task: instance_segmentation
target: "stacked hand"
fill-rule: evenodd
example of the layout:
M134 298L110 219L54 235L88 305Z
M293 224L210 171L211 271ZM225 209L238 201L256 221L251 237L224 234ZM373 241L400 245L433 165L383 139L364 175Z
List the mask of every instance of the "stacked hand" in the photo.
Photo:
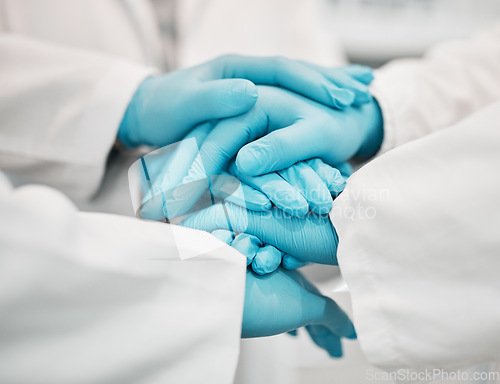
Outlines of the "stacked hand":
M144 144L159 147L173 143L183 138L195 140L194 150L181 142L170 160L148 164L143 160L149 190L145 194L146 200L161 202L160 210L145 204L141 213L147 218L156 219L158 214L170 219L169 213L186 214L208 187L212 202L219 192L228 203L213 205L184 220L183 225L210 232L245 255L253 270L248 269L242 337L264 336L293 330L305 325L314 342L334 356L341 356L340 337L355 337L353 326L345 314L333 301L323 296L299 273L281 268L297 268L309 262L336 264L337 235L326 214L331 210L333 198L341 192L351 171L347 161L355 156L368 156L377 150L382 138L380 109L368 92L367 86L372 80L371 72L363 67L354 66L341 69L329 69L279 58L250 58L227 56L193 68L147 79L142 83L130 102L119 130L118 139L130 147ZM243 196L233 193L237 188ZM241 180L234 184L234 176Z
M304 128L321 124L330 124L325 114L334 109L322 105L338 108L345 108L351 104L360 105L371 100L365 84L372 80L371 72L363 67L353 66L322 73L308 65L284 59L257 59L234 56L227 56L193 68L147 79L138 89L127 110L119 131L119 138L128 145L145 144L159 146L170 143L187 134L186 138L193 137L201 148L201 156L195 157L192 152L179 149L175 167L188 175L184 178L173 177L165 171L152 187L150 195L183 185L191 184L192 201L196 201L206 188L202 183L194 183L204 177L213 177L227 170L244 182L243 204L233 197L228 200L255 210L265 210L270 208L271 202L286 212L302 217L310 210L320 214L328 213L332 205L332 196L336 196L344 187L345 182L339 171L333 165L340 169L344 177L350 174L349 165L343 161L327 164L316 158L298 163L274 173L257 176L242 172L231 160L241 146L267 132L286 127L291 124L290 129L300 127L299 120L303 121ZM238 76L245 77L256 82L286 87L311 99L277 88L261 86L257 103L257 88L247 80L233 78ZM170 210L175 214L189 211L189 204L193 203L188 200ZM163 215L170 219L164 208L152 210L154 214L144 217L157 219ZM247 111L243 115L222 121L212 130L213 121L225 117L239 115ZM239 129L242 124L255 124L243 130ZM169 163L158 158L159 163ZM259 121L252 121L256 116Z
M333 300L324 296L297 271L287 271L280 268L270 275L259 276L247 270L245 302L242 329L242 337L257 337L273 335L294 330L300 327L305 326L310 336L317 345L326 350L333 358L342 356L341 338L344 337L352 339L356 337L355 329L348 317Z
M344 108L355 102L362 102L370 96L364 83L371 81L371 72L363 67L352 67L327 74L323 74L304 64L282 58L255 58L236 56L224 56L198 66L147 79L141 84L130 102L119 130L118 137L125 145L134 146L145 144L160 147L180 140L194 127L203 122L239 115L251 109L257 100L258 92L254 84L266 84L284 88L305 96L331 107Z

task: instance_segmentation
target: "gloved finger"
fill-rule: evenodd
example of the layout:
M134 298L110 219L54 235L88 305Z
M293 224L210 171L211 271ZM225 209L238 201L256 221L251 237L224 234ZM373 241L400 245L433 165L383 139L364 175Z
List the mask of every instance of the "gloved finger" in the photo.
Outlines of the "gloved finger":
M233 162L229 168L230 172L243 182L264 193L277 207L290 214L299 217L305 216L309 209L309 205L307 201L297 188L291 185L278 174L276 173L271 173L255 177L244 174L240 172Z
M350 76L349 74L345 73L343 69L337 68L328 68L307 62L301 61L301 63L308 67L317 71L323 75L328 79L339 87L347 89L353 92L355 95L354 105L359 105L364 104L371 101L372 97L367 85Z
M260 138L246 144L239 150L236 159L236 165L241 172L253 176L260 175L288 168L297 162L318 157L319 154L331 153L333 144L332 139L336 133L332 133L332 137L325 137L321 140L317 137L314 138L314 143L311 135L316 129L314 121L299 120L295 123L285 128L273 131ZM338 159L338 163L350 156L349 149L343 146L339 137L339 142L335 143L336 147L335 156L332 160Z
M205 123L195 127L182 141L158 149L141 157L129 170L129 179L132 172L139 172L141 181L140 190L142 195L142 199L140 213L143 218L159 220L164 217L163 206L165 202L165 197L163 193L167 193L180 186L184 177L198 154L199 149L213 127L211 123Z
M347 74L356 80L361 82L366 85L370 85L374 78L374 77L372 68L363 65L353 64L339 68Z
M339 88L337 83L329 80L319 72L294 60L281 57L249 57L234 55L228 55L216 59L222 67L223 72L222 77L244 78L250 80L256 84L278 86L292 91L307 97L320 103L332 107L342 109L352 104L354 100L354 94L348 89Z
M345 312L340 308L336 302L331 299L327 297L323 297L325 304L324 311L321 313L320 318L317 323L324 325L328 330L336 335L341 337L345 337L349 339L353 339L357 338L354 326L349 318Z
M212 232L216 229L228 229L239 233L246 232L254 235L266 244L271 244L285 253L293 256L300 260L332 265L337 265L336 252L338 241L336 233L328 217L311 213L302 218L288 216L282 211L274 207L265 212L248 211L240 207L228 203L226 204L218 204L205 209L185 219L181 224L186 227Z
M345 180L351 176L353 172L353 169L349 162L344 162L340 163L335 165L335 166L340 172L342 176Z
M290 255L285 255L283 256L282 263L283 268L287 269L288 270L292 270L300 268L306 265L310 264L310 263L306 261L300 260Z
M183 106L183 115L186 119L187 125L194 125L207 120L220 119L239 115L248 111L255 105L258 97L258 92L257 88L252 82L242 79L221 79L201 83L190 92L186 94L185 99L179 104Z
M296 329L288 332L287 332L290 336L295 337L298 335L298 331Z
M260 275L267 274L273 272L280 266L283 255L283 253L274 247L270 245L266 245L258 250L252 263L252 267L253 271Z
M327 330L340 337L344 337L352 339L356 338L356 334L354 326L346 313L339 307L337 303L330 298L322 295L318 288L301 274L297 272L293 271L296 281L301 285L309 292L313 294L310 300L311 305L315 310L311 311L312 315L312 322L309 324L323 325Z
M218 229L218 230L213 231L211 234L223 242L229 245L231 245L233 241L235 236L234 232L227 230Z
M331 357L335 358L339 358L343 355L342 351L342 347L340 338L336 335L331 333L326 327L319 325L310 325L305 327L314 343L327 352Z
M324 182L312 168L304 162L298 162L290 167L278 172L290 185L296 187L308 202L311 210L312 211L319 214L327 214L332 209L333 200L329 190Z
M197 126L184 137L181 141L158 149L143 156L144 162L143 161L144 170L148 175L152 183L153 187L159 190L164 189L168 189L177 186L185 176L189 168L197 156L202 145L209 133L213 129L213 125L210 121Z
M224 200L240 206L247 209L255 211L265 211L270 209L272 205L271 202L265 194L242 182L234 176L224 172L221 173L221 174L211 178L211 189L213 196L220 200Z
M341 173L338 169L332 167L326 164L320 159L317 158L306 161L306 162L316 174L320 177L327 187L330 192L333 196L337 196L341 192L342 192L346 185L346 182Z
M200 153L198 158L200 164L193 163L188 173L196 177L197 173L197 169L202 168L204 173L211 175L219 174L220 172L236 154L241 147L249 141L266 134L268 120L263 111L253 109L245 114L236 118L221 120L211 132L204 142L200 149Z
M371 94L367 86L363 83L353 78L346 73L339 69L330 69L323 74L339 87L348 89L355 94L355 99L352 105L361 105L370 102L372 98Z
M237 235L233 241L232 246L234 248L244 255L247 259L247 265L251 265L259 249L262 245L262 242L255 236L246 233L242 233Z

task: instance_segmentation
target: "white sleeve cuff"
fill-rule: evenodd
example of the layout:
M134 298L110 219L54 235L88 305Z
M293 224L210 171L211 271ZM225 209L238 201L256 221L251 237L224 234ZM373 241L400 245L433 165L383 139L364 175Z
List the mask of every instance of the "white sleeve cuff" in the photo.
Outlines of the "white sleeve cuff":
M86 158L90 164L95 163L101 165L106 159L108 153L115 140L122 119L128 105L139 85L146 77L156 74L157 70L153 68L149 68L141 67L131 63L125 62L118 62L111 66L107 74L99 84L96 89L83 112L81 123L81 128L83 132L90 132L85 138L87 142L80 143L78 147L84 151L79 155L83 163ZM88 148L93 148L93 152L87 152ZM96 158L94 155L96 152L101 155Z

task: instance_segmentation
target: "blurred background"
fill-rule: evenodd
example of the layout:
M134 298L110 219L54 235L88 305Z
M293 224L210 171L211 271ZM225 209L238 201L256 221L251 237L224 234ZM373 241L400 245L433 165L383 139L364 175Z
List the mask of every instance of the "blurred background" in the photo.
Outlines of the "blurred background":
M333 65L352 62L378 67L392 59L400 57L417 57L423 54L427 48L439 41L466 37L498 20L500 13L500 1L496 0L280 0L266 1L191 0L179 4L180 27L179 32L178 57L180 66L187 66L229 52L235 53L261 55L280 55L311 60L324 65Z

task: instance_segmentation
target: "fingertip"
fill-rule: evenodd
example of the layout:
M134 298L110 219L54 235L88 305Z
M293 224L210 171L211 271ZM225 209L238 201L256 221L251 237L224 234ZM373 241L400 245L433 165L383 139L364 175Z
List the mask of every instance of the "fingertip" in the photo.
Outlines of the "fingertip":
M289 201L274 201L275 205L287 214L298 218L302 218L306 216L309 211L309 204L305 198L301 194L299 198Z
M328 214L331 210L333 206L333 200L330 194L328 196L329 199L325 199L321 201L317 201L315 202L310 204L311 208L311 211L319 215L323 215Z
M263 276L273 271L268 269L270 268L269 267L255 257L252 261L251 266L253 271L257 274Z
M242 187L245 204L245 208L254 211L266 211L272 208L272 204L268 197L263 193L255 189L254 189L247 185L242 184Z
M262 174L263 167L264 163L263 156L265 156L256 144L250 143L241 148L238 152L235 163L239 171L247 175L252 176L256 176Z
M344 72L356 80L360 81L366 85L368 85L373 81L374 77L372 68L364 65L355 64L351 64L343 68Z
M346 162L336 165L336 169L340 172L341 176L343 177L345 181L352 175L353 171L352 166L347 162Z
M329 187L330 192L334 195L336 196L342 192L345 188L347 183L345 178L342 176L341 172L337 170L337 171Z
M367 71L361 75L360 76L358 79L366 85L369 85L374 79L373 71L369 67L365 67L367 68Z
M308 264L308 262L299 260L292 256L287 254L283 256L282 263L283 268L289 270L294 270L302 267Z
M250 81L245 79L234 79L232 87L230 88L232 95L240 95L249 98L249 100L255 102L258 97L258 89L256 85Z
M228 94L228 98L225 100L227 105L233 107L237 111L243 113L247 111L252 108L255 104L258 98L258 91L257 87L253 83L248 80L242 79L235 79L233 84Z
M332 102L334 107L341 109L345 108L352 105L355 100L356 96L352 91L345 89L335 88L331 88L330 93L331 98L332 96Z
M258 259L257 254L252 261L251 265L252 269L256 274L260 275L264 275L268 273L269 273L268 270L266 263L262 260Z
M353 325L352 333L349 335L345 337L348 339L354 340L357 339L357 333Z
M328 353L330 357L335 358L339 358L343 357L343 352L341 347L339 348L333 348L330 350L328 350Z
M272 208L272 204L270 200L263 194L256 194L252 197L251 201L254 205L259 207L261 211L266 211Z
M372 101L373 97L367 87L363 86L363 89L359 90L356 92L356 96L353 104L356 106L359 106L363 104L366 104Z
M253 260L252 264L252 268L257 274L262 275L267 274L273 272L278 268L281 263L282 253L274 247L267 245L259 250Z
M197 120L203 119L204 120L210 119L232 117L249 111L255 104L258 98L258 89L251 81L243 79L219 79L203 83L200 87L194 90L190 103L191 107L190 112L195 116Z
M231 244L234 238L234 233L231 231L220 229L214 231L210 233L223 242L229 245Z
M247 258L247 265L251 265L257 253L258 249L262 246L262 242L255 236L244 233L235 237L234 242L233 240L232 246L241 253Z

